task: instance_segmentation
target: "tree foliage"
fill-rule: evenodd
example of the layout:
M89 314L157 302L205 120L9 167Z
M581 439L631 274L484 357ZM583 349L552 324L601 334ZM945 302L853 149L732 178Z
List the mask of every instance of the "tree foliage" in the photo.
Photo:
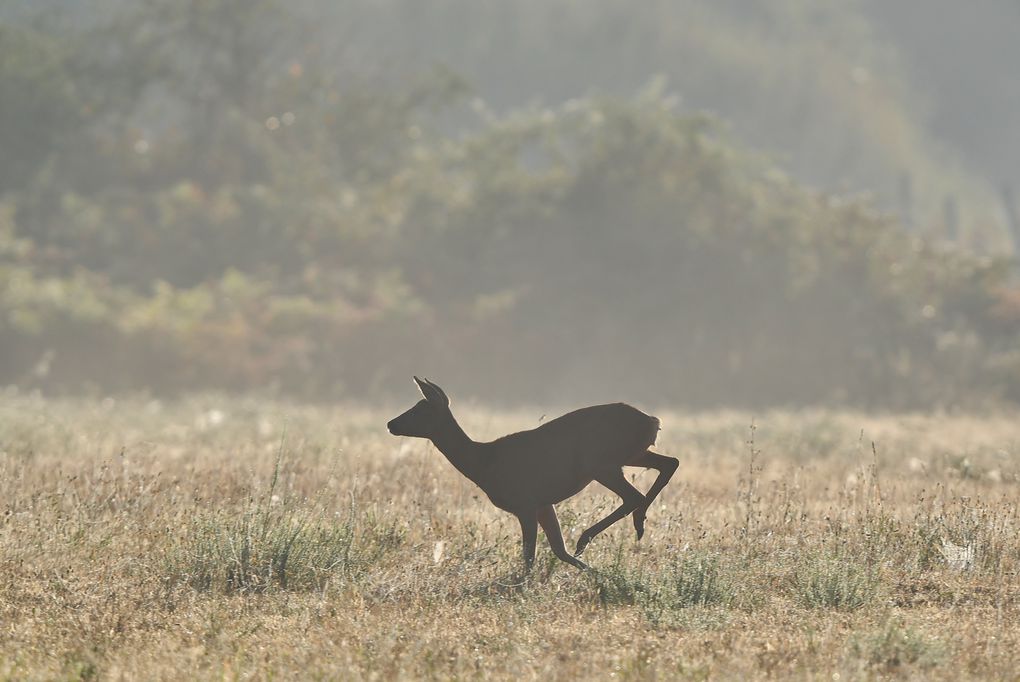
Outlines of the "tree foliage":
M69 389L91 386L104 390L272 387L309 396L382 392L409 373L430 371L472 391L513 400L568 400L584 395L631 396L680 404L850 402L874 405L942 404L980 396L1016 395L1020 382L1013 309L1002 292L1009 265L918 242L865 203L805 189L765 160L732 143L712 118L680 112L660 83L631 99L587 97L553 109L531 108L497 116L447 71L424 71L412 77L345 72L324 60L316 30L280 3L159 2L118 13L116 21L62 41L27 34L43 58L1 61L0 92L26 91L54 116L33 120L15 111L8 134L28 144L0 208L0 381ZM112 33L133 38L116 46L99 38Z

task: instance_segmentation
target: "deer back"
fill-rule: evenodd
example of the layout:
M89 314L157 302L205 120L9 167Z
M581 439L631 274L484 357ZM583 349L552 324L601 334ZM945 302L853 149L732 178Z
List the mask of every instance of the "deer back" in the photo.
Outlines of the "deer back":
M623 403L616 403L582 408L552 420L534 429L511 434L483 446L483 458L487 460L486 475L480 484L495 504L505 509L541 504L553 504L574 495L596 478L625 464L643 453L654 443L659 427L659 420Z

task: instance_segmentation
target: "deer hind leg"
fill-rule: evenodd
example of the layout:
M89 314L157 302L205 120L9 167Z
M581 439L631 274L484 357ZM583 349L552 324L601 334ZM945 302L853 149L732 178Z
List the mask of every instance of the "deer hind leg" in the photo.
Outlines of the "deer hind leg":
M525 572L530 572L534 562L536 553L537 523L537 517L533 514L523 514L517 516L522 530L522 549Z
M624 501L617 509L595 524L584 531L579 538L575 552L575 556L581 553L593 538L610 526L644 504L645 498L638 490L627 481L621 468L609 474L598 477L594 479L621 497Z
M583 570L589 568L586 564L572 556L566 550L557 516L554 508L551 504L538 509L537 519L543 530L555 555L563 561Z
M647 450L642 455L628 463L628 465L656 469L659 473L655 481L644 496L644 502L634 511L633 521L638 541L642 538L644 531L644 523L647 511L656 497L669 481L680 463L676 458L664 456Z

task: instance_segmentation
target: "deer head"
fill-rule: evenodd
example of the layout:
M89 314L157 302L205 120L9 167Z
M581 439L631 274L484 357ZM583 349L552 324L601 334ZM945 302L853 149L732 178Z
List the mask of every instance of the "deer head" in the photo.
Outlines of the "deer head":
M392 435L419 437L432 439L437 433L452 417L449 407L450 402L444 391L440 387L426 379L420 379L415 375L414 380L424 398L407 411L391 420L386 426Z

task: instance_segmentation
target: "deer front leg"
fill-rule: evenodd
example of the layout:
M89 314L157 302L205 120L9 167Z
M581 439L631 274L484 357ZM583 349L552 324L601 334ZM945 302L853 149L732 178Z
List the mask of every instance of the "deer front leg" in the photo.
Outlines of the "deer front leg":
M554 553L558 558L582 570L588 569L587 565L569 554L565 548L559 523L553 505L549 504L538 510L537 518L543 529Z
M522 532L522 551L525 568L525 572L530 572L533 565L536 553L537 525L537 520L535 514L519 514L517 517L520 523Z

